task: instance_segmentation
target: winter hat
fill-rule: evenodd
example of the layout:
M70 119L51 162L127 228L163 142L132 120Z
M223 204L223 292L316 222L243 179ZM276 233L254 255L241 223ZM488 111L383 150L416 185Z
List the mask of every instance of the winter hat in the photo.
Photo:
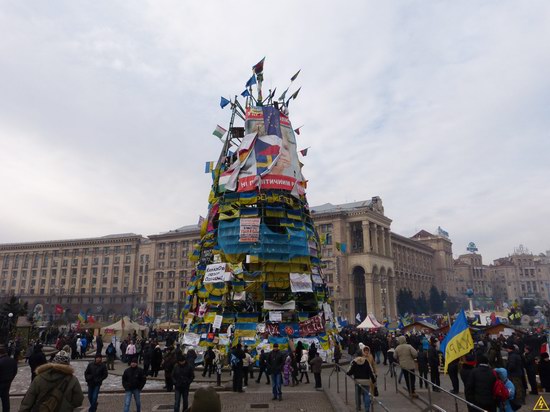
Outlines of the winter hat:
M70 353L69 353L64 350L60 350L55 356L52 363L69 365L70 363L71 358Z
M213 387L199 387L195 392L192 405L191 404L190 412L221 412L221 403L220 398L218 394Z

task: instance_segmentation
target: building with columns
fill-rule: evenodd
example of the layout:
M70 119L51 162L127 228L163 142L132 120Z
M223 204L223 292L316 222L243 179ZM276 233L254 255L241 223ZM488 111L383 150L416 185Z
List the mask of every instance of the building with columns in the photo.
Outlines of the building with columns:
M76 315L81 310L94 316L98 320L107 320L116 315L141 313L146 310L153 318L177 320L181 311L183 299L194 266L189 257L200 238L200 231L198 225L189 225L167 232L144 237L134 234L121 234L95 238L0 245L0 297L13 294L29 301L30 309L40 303L45 314L54 314L56 303ZM410 239L391 232L391 219L385 216L382 200L374 196L371 200L335 205L329 203L311 208L311 214L321 238L325 280L333 297L335 315L352 320L359 313L362 320L368 312L380 320L388 317L397 318L396 298L398 289L409 288L417 297L422 290L426 293L433 283L450 294L446 286L449 278L456 284L452 275L452 244L448 238L422 231Z
M337 205L327 204L311 207L312 216L321 237L327 239L323 248L323 258L326 265L325 276L334 298L335 315L354 320L358 313L363 320L367 313L375 315L379 320L389 316L395 318L397 313L394 270L390 229L391 219L385 216L382 201L379 197L373 197L371 200ZM336 244L345 245L338 250Z

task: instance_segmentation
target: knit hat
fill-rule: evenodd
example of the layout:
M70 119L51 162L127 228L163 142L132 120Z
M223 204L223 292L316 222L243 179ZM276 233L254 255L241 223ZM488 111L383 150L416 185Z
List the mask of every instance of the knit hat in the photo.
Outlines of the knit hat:
M60 364L64 364L69 365L70 363L71 358L70 353L68 353L64 350L60 350L55 356L53 360L53 363Z
M213 387L201 387L196 390L194 395L193 402L190 409L191 412L221 412L221 403L220 398L218 394Z

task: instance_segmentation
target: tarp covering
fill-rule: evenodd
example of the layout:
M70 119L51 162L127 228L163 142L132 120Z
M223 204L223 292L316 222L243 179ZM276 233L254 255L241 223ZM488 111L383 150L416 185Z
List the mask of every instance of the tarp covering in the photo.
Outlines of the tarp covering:
M378 323L375 318L373 320L372 315L368 315L361 323L361 324L357 326L357 328L364 329L376 329L381 327L382 325Z
M124 316L123 318L116 322L110 325L101 328L101 333L104 335L108 334L113 335L119 338L122 337L126 337L127 334L132 334L135 330L138 335L142 335L140 332L149 330L146 326L140 325L130 320L129 316Z

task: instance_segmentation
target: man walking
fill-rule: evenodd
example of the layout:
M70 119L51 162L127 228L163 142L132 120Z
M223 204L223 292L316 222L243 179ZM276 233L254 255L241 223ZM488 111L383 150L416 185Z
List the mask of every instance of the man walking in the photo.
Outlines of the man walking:
M106 366L102 361L102 355L97 353L96 353L94 361L90 362L87 367L85 371L85 379L88 386L88 397L90 405L89 412L95 412L97 409L97 402L100 389L102 382L107 378L108 374Z
M172 372L172 377L175 390L175 395L174 412L180 412L180 402L183 398L183 412L187 411L188 406L188 399L190 386L194 379L194 370L192 366L188 364L185 354L177 353L177 363Z
M245 354L240 343L238 343L234 348L231 353L230 358L230 365L233 371L233 392L243 392L243 375L242 377L243 359L245 358Z
M13 359L7 355L7 351L5 345L0 345L0 396L2 404L2 411L9 412L10 410L10 404L9 393L11 384L17 373L17 361Z
M108 346L105 352L106 353L107 361L107 366L109 370L114 370L114 363L116 356L116 350L112 342L108 345Z
M124 412L129 412L132 396L133 396L136 404L137 412L141 412L140 394L146 382L146 377L142 368L138 367L138 361L135 357L130 360L130 367L125 370L122 377L122 383L125 390Z
M409 393L412 398L419 398L415 391L415 376L414 372L415 368L415 360L417 357L417 351L409 344L407 344L405 336L399 336L398 339L399 344L395 350L394 355L401 368L405 378L407 388Z
M265 373L267 380L266 384L270 384L270 380L269 375L267 369L267 358L268 356L263 349L262 349L260 353L259 360L259 369L260 369L258 377L256 381L258 383L260 383L261 378L263 373Z
M315 385L315 389L320 390L322 389L321 375L322 369L322 364L323 362L318 353L317 351L314 358L309 361L309 362L311 366L311 370L314 375Z
M284 356L279 350L279 346L276 342L273 346L273 350L269 353L267 362L268 366L268 370L271 375L273 396L272 401L277 399L282 400L282 372L285 360Z

